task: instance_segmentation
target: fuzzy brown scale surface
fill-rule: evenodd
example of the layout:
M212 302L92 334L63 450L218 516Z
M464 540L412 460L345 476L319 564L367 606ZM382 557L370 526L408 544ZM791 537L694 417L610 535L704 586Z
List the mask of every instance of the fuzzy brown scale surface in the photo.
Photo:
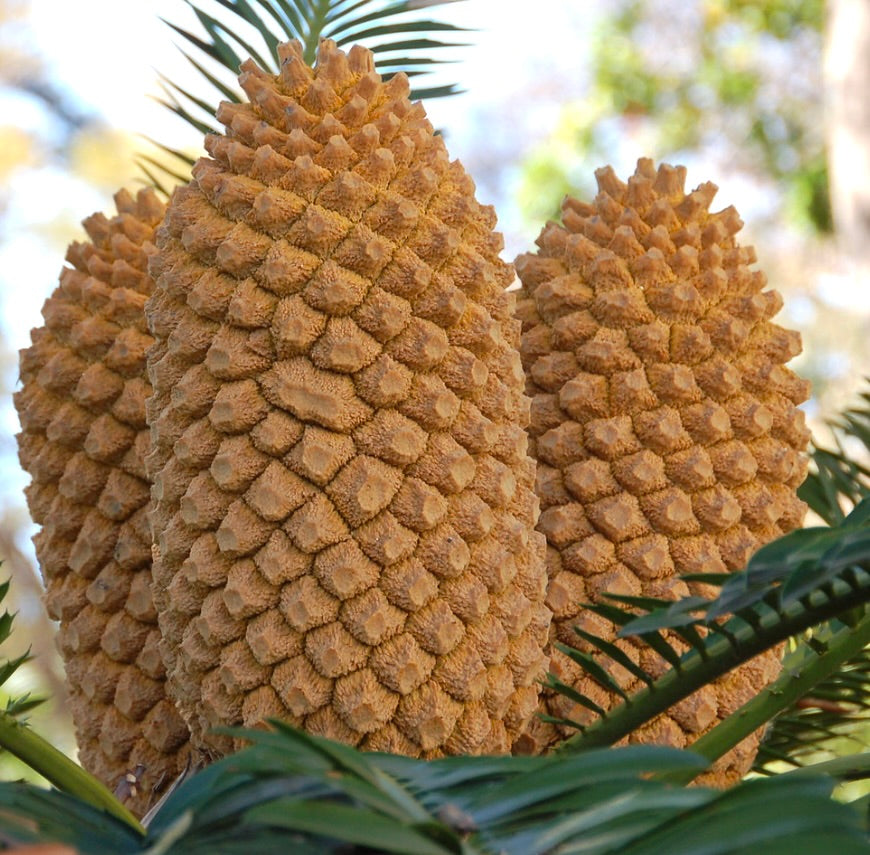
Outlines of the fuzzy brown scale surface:
M44 326L32 331L32 345L20 352L21 389L13 396L23 429L17 438L22 466L33 478L26 492L31 515L42 530L33 538L46 589L45 604L50 617L60 622L58 644L65 664L70 703L82 765L123 797L132 810L143 814L161 787L173 780L186 762L187 727L165 694L165 671L158 651L159 633L150 587L151 539L147 517L149 486L143 463L149 442L144 403L151 390L145 374L145 354L153 342L145 323L144 304L154 285L146 270L155 230L165 209L152 190L142 190L135 198L123 190L115 196L118 214L110 219L98 213L83 222L90 241L71 244L59 286L43 306Z
M800 336L770 322L782 303L761 272L750 269L756 253L734 240L743 223L732 207L714 214L708 209L717 188L709 183L684 193L685 169L643 160L625 184L608 167L597 171L599 195L589 204L568 198L563 205L563 224L548 223L538 239L539 252L521 256L515 264L523 284L516 309L523 324L521 351L532 401L530 433L542 510L538 530L548 537L548 604L553 613L552 639L577 646L574 626L613 639L614 627L579 606L609 593L679 598L693 589L679 578L680 574L740 571L756 548L801 525L806 508L795 494L807 471L803 453L809 436L799 404L807 399L810 386L783 365L800 351ZM632 741L685 745L714 726L778 675L779 661L774 650L699 691L632 737ZM705 779L707 783L728 784L747 771L759 739L755 734L722 759ZM568 658L556 651L550 668L606 709L620 700L584 676ZM561 738L555 727L536 721L522 741L523 750L537 751ZM562 696L546 695L542 703L550 715L586 720L589 714ZM665 665L630 641L620 641L618 646L653 674L662 672ZM636 689L637 678L613 665L628 691Z
M535 711L549 625L543 536L535 532L534 464L527 453L528 403L518 351L520 324L513 317L510 266L500 261L494 211L474 200L474 184L457 161L452 163L419 104L410 104L404 74L383 84L364 48L344 53L326 40L311 70L295 42L281 47L282 70L276 78L246 62L240 80L250 102L220 106L227 134L209 136L191 183L172 198L151 270L158 284L145 309L156 344L150 355L152 452L155 599L172 690L201 752L215 757L233 749L232 740L209 733L216 725L255 725L275 715L317 733L368 749L423 756L506 752Z

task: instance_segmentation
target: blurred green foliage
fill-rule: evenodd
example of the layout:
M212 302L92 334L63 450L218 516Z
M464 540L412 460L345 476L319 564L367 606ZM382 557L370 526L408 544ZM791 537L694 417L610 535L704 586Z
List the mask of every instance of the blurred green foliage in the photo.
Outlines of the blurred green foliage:
M576 175L591 174L591 167L614 160L614 153L633 142L640 153L673 161L700 149L748 175L775 182L781 191L785 211L800 222L823 234L832 230L823 135L821 69L824 0L705 0L687 5L676 0L615 0L594 34L590 89L582 104L567 106L555 136L527 160L521 199L531 221L556 214L563 193L588 190Z

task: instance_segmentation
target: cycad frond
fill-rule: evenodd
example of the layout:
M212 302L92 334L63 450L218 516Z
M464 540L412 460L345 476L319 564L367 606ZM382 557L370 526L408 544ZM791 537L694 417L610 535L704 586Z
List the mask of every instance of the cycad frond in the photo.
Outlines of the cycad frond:
M0 711L0 717L2 721L12 723L17 719L17 724L24 724L23 715L44 702L44 699L26 694L17 697L7 696L4 709ZM31 659L29 648L25 653L13 658L0 658L0 687L4 686L20 667ZM0 646L10 637L15 616L5 610L0 617ZM0 584L0 604L8 594L10 582L8 580Z
M201 79L199 86L186 88L161 75L162 97L156 99L201 134L221 131L214 117L220 100L239 102L243 97L236 80L241 63L249 58L269 73L277 73L280 63L276 45L295 39L302 43L306 62L313 65L320 39L331 38L340 46L360 43L375 53L377 69L385 80L402 71L412 80L411 97L415 99L440 97L458 93L458 85L414 86L414 82L450 60L433 57L433 52L443 53L443 48L463 46L458 42L441 40L464 31L458 26L420 16L421 10L462 0L213 0L210 7L200 0L185 0L198 21L199 33L163 19L181 41L178 47ZM150 182L161 189L162 183L152 168L167 173L173 184L189 172L189 158L158 143L173 165L167 168L153 161L139 162Z
M30 729L20 716L42 703L44 699L31 697L29 693L22 696L8 698L4 709L0 709L0 749L9 752L60 790L75 794L84 806L113 814L121 823L136 827L138 823L129 811L98 781L44 739ZM29 651L13 659L0 659L0 688L30 658ZM5 610L0 619L0 645L10 637L15 616ZM0 603L6 597L9 587L9 580L0 584ZM0 831L4 827L0 819Z
M64 840L86 855L99 852L149 852L221 855L232 853L359 853L401 853L405 855L580 855L659 855L722 855L757 847L776 852L799 851L804 855L863 852L865 844L856 811L829 798L831 783L823 778L784 776L744 783L724 793L702 788L676 788L663 784L661 777L699 773L704 761L691 753L652 745L594 751L573 757L456 757L430 761L365 752L293 730L276 722L274 732L245 732L254 745L193 776L171 795L142 838L136 838L112 819L73 822L73 804L58 794L0 784L0 824L12 840Z
M831 526L844 518L844 506L848 509L870 494L870 427L870 387L860 394L860 403L846 411L830 425L834 435L835 449L826 448L814 443L811 453L812 469L797 494L809 505L811 509ZM849 443L855 447L847 451Z
M870 647L865 647L827 678L816 685L810 694L801 698L773 721L760 746L754 771L770 774L783 763L789 766L800 767L834 756L834 747L842 749L844 743L849 754L870 753ZM796 650L796 668L810 659L812 648L809 643Z
M589 725L562 719L560 724L576 727L580 732L563 743L558 750L564 754L615 743L706 684L775 645L822 623L852 615L856 625L813 651L813 668L802 667L816 682L798 683L793 674L783 679L793 691L800 685L803 693L831 675L870 641L870 617L866 616L870 595L870 529L866 524L870 500L863 501L838 527L797 531L761 549L743 573L722 577L702 577L705 582L722 586L719 598L709 602L696 596L675 602L638 597L611 597L615 604L590 604L590 610L622 628L619 635L636 635L672 667L657 679L634 664L628 669L647 685L627 698L607 661L624 668L628 667L615 645L578 628L577 633L590 651L566 647L560 648L607 690L623 695L624 701L606 713L584 696L550 676L548 686L592 710L599 717ZM759 727L801 697L783 692L779 683L765 697ZM728 718L718 726L714 751L726 751L744 737ZM681 655L662 633L667 630L679 637L690 649ZM638 618L637 609L648 613Z

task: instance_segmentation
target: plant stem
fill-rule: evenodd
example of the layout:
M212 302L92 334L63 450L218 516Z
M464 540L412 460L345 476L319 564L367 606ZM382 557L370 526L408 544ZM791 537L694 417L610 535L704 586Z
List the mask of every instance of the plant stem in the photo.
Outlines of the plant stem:
M854 627L845 627L826 642L827 651L792 671L786 671L773 683L694 743L689 748L712 762L722 756L746 737L765 724L808 692L822 680L834 673L842 664L858 654L870 641L870 612Z
M104 785L44 739L6 713L0 710L0 745L46 779L56 788L111 814L125 823L144 836L145 830L133 815Z

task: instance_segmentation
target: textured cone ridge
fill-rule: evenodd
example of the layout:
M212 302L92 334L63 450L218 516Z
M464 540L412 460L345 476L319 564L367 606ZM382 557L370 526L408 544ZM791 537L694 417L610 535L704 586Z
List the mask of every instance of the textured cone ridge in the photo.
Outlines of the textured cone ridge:
M537 492L543 508L537 529L548 537L548 603L554 614L551 637L569 645L579 644L573 626L613 639L613 626L580 608L581 602L599 601L604 593L681 597L691 593L679 574L741 570L757 547L800 525L806 508L795 494L806 473L803 451L809 437L798 405L808 397L808 384L782 365L800 351L800 336L769 322L782 303L761 272L749 270L756 253L734 241L742 223L734 209L708 212L716 187L708 182L687 195L683 188L685 170L643 160L625 185L609 167L597 171L599 193L592 205L566 198L562 225L548 223L538 239L539 252L522 256L515 263L523 285L516 308L523 325L521 352L531 397L531 451L538 461ZM698 692L636 734L632 740L682 746L700 736L770 682L780 670L777 651L770 651ZM620 700L584 676L566 656L554 652L551 669L606 709ZM748 769L759 739L755 734L720 761L707 777L707 783L731 783ZM560 738L554 727L536 721L522 741L524 750L537 751ZM550 715L586 720L590 714L563 697L549 694L541 701ZM663 665L626 639L617 644L651 673L661 673ZM627 690L636 688L636 679L620 668Z
M347 56L325 40L314 69L305 66L298 43L281 46L282 70L276 78L246 62L240 81L251 103L222 105L218 114L228 131L205 139L211 157L197 162L192 183L172 198L151 270L158 284L145 310L157 344L150 354L153 500L155 598L171 686L200 749L215 756L233 749L232 740L207 733L217 725L255 725L274 715L320 734L369 749L425 756L507 751L536 709L550 616L545 600L544 538L533 530L539 512L524 429L528 419L508 266L499 260L494 211L475 202L473 183L458 162L451 162L419 104L410 104L404 74L382 84L368 51L354 47Z
M45 603L50 616L60 622L59 643L68 678L69 700L83 766L122 796L133 811L145 812L157 790L177 775L185 761L187 727L165 694L165 672L158 652L159 632L150 590L151 541L147 518L149 488L143 464L149 441L144 402L151 391L145 375L145 354L153 341L145 326L144 303L154 284L146 272L147 256L154 252L153 235L165 208L151 190L142 190L135 198L123 190L115 198L118 214L110 220L98 213L83 223L91 242L71 244L59 286L42 308L45 325L32 331L32 345L20 353L21 390L13 396L23 429L18 438L20 461L33 478L26 497L32 517L43 529L33 538L46 589Z

